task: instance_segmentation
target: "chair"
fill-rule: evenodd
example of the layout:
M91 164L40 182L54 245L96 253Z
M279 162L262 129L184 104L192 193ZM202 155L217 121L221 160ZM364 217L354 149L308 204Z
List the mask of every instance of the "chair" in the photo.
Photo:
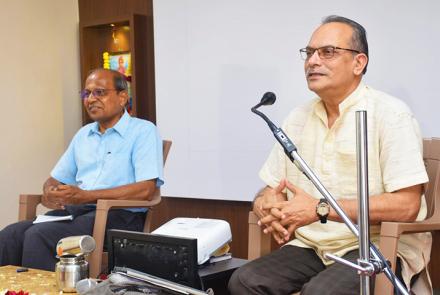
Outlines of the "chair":
M422 221L410 223L392 222L382 222L381 229L379 247L381 252L391 263L393 271L395 271L398 239L402 233L411 233L428 232L440 230L440 138L433 138L431 139L425 139L423 143L423 152L425 164L429 179L428 185L425 190L425 197L427 205L427 218ZM383 273L376 278L375 295L382 295L393 294L393 287Z
M393 271L395 271L398 239L402 233L411 233L428 232L440 230L440 138L434 138L430 139L424 139L423 144L423 155L425 164L429 179L425 192L425 197L427 205L427 217L425 220L411 223L395 222L382 222L381 227L379 246L381 253L391 262ZM261 228L257 225L258 218L253 212L249 212L249 232L248 259L251 260L267 254L271 251L272 246L271 236L262 233ZM393 287L384 274L379 274L376 279L375 288L375 295L393 295Z
M107 253L103 251L105 235L105 228L107 220L108 211L111 209L130 208L149 208L148 213L146 217L143 231L146 233L150 232L150 229L153 212L153 207L161 202L160 188L157 188L154 194L155 196L153 200L149 201L119 200L111 200L101 199L97 201L95 221L94 225L93 236L96 242L96 247L89 257L89 269L90 277L96 278L107 265ZM28 220L32 220L36 215L36 208L41 201L42 195L22 194L19 199L19 221ZM163 144L163 153L164 165L167 158L172 142L164 139Z

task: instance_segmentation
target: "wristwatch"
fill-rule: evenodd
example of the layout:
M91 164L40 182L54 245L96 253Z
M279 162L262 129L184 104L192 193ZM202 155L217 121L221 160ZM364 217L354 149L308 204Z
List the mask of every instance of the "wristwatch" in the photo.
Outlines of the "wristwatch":
M323 198L322 197L316 207L316 213L319 218L321 223L325 223L327 222L327 218L330 212L330 206L327 200Z

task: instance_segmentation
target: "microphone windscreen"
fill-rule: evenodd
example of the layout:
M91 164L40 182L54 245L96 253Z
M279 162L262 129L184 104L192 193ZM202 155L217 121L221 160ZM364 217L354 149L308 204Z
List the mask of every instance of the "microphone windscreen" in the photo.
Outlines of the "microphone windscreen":
M261 105L273 105L276 100L276 95L272 92L266 92L263 96L260 102Z

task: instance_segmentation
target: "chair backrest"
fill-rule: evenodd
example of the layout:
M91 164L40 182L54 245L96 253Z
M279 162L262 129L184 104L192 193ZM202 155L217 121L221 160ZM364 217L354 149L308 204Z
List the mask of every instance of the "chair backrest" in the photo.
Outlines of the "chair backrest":
M166 161L172 144L172 141L168 140L163 140L163 165L165 166ZM150 208L147 214L144 225L144 230L142 230L146 233L150 233L151 222L153 214L153 210L154 209ZM155 199L160 199L161 197L161 193L160 188L156 188L156 190L154 194L155 195Z
M425 197L427 205L427 218L440 218L440 138L433 138L431 139L424 139L423 144L423 156L425 164L429 179L429 181L425 190Z

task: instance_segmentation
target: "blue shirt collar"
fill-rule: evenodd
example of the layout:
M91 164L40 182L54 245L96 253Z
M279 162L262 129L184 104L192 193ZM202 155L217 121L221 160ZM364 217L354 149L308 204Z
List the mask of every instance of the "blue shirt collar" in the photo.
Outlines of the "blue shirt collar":
M108 129L109 130L113 129L115 131L123 138L127 130L131 117L128 113L126 109L125 108L123 116L120 119L113 127ZM90 135L95 133L101 135L99 131L99 126L98 122L93 122L89 132L89 136Z

